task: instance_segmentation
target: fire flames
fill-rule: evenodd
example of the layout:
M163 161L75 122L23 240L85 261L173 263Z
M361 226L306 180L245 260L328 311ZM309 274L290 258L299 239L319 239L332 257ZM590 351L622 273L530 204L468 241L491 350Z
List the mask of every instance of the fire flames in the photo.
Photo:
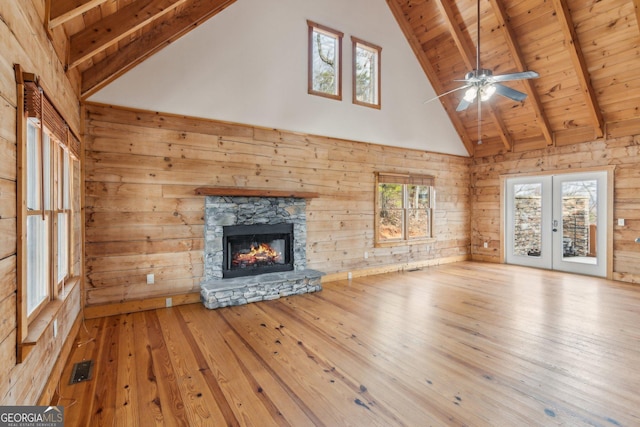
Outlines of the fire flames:
M256 246L252 245L248 253L237 253L233 255L232 263L234 266L243 265L268 264L278 263L281 258L281 254L265 243L262 243Z

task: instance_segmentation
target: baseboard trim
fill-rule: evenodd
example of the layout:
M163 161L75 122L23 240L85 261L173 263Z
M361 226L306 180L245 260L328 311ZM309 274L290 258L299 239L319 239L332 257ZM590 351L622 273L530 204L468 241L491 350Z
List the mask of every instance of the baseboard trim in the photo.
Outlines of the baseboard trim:
M327 273L322 279L322 283L341 280L348 280L351 273L351 278L363 277L380 274L411 270L438 265L471 260L469 255L461 255L457 256L454 256L421 261L384 266L364 269L354 270L350 272Z
M470 260L474 261L492 263L501 263L499 257L493 255L489 255L473 254L470 259Z
M135 300L118 303L87 306L84 309L85 318L89 319L109 316L114 315L131 313L167 307L167 299L171 298L171 306L175 306L195 303L200 302L200 293L191 293L179 295L170 295L139 300Z

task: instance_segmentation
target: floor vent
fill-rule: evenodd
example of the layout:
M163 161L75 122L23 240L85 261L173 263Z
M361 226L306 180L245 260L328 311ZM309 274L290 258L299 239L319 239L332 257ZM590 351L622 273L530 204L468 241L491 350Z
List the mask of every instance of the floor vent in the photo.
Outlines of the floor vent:
M71 377L69 384L75 384L81 382L90 380L92 376L93 366L93 360L88 360L86 361L79 362L74 365Z

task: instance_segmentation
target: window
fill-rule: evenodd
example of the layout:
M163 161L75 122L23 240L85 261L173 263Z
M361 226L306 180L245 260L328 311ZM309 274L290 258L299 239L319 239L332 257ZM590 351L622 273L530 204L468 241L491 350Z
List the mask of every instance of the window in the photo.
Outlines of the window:
M78 161L73 159L68 148L64 145L34 118L28 118L27 123L26 157L27 162L26 197L26 266L27 318L33 317L45 303L55 297L60 290L64 281L70 278L71 243L70 229L72 213L70 199L72 191L71 184L73 178L71 164Z
M380 64L381 48L377 46L354 37L352 37L353 51L353 103L379 109L381 108L380 95L380 90L381 86L380 79Z
M24 169L19 176L20 197L24 199L20 229L23 236L19 244L18 257L20 266L19 305L18 309L21 334L20 340L25 342L31 329L29 325L43 312L50 302L62 296L66 282L80 275L80 251L77 247L81 244L80 191L80 166L78 158L79 144L40 87L33 81L25 81L18 84L20 91L24 93L25 115L19 118L20 163ZM38 327L45 322L37 321Z
M342 40L343 34L339 32L307 20L309 36L308 45L308 93L340 100L342 99L342 88L341 75L342 71L341 56Z
M402 175L377 173L376 178L376 225L375 229L376 245L407 243L417 243L432 238L432 231L433 213L435 202L434 177L422 175Z

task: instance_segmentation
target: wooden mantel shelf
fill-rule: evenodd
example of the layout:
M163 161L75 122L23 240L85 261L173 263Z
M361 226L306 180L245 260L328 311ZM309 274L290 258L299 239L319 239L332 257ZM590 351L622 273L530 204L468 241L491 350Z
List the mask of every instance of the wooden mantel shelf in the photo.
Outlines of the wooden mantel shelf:
M259 189L251 189L227 187L200 187L195 190L196 195L211 196L225 196L248 197L281 197L302 198L307 199L320 197L317 192L290 191Z

